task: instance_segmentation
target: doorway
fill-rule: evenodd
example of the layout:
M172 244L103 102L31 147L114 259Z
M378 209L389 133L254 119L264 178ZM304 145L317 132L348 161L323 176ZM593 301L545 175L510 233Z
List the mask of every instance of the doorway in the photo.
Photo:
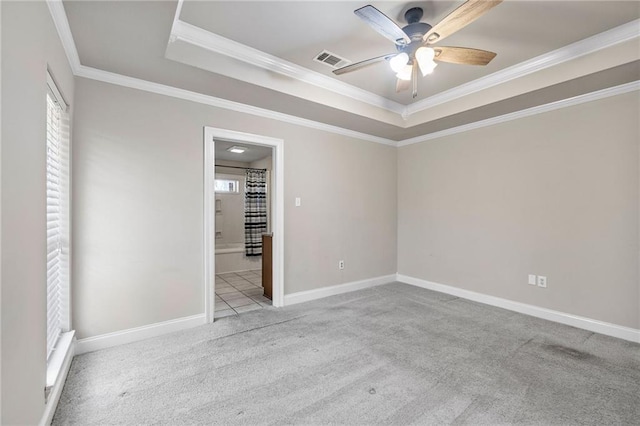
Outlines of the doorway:
M225 205L227 209L237 208L239 188L244 189L244 171L250 170L252 174L260 174L261 170L269 169L266 185L268 189L268 230L271 235L271 249L272 261L266 265L272 267L271 286L272 305L276 307L283 306L284 297L283 272L283 232L284 228L283 211L283 140L264 136L209 127L204 128L204 149L205 155L204 176L204 288L206 321L211 324L216 316L216 300L219 307L229 308L220 295L216 295L216 281L218 281L221 293L242 290L250 298L250 291L257 297L257 288L248 288L261 282L256 278L262 274L262 258L245 256L245 247L241 248L242 253L238 252L236 237L229 236L229 241L225 241L225 233L236 235L238 226L237 219L227 213L228 222L223 213L223 196L228 195ZM272 155L264 161L232 161L233 156L223 155L222 152L234 152L233 147L247 150L258 156ZM230 271L221 271L216 278L216 263ZM216 244L218 240L222 248L216 262ZM216 173L218 173L218 193L215 188ZM222 259L222 251L230 256ZM246 289L234 288L245 285ZM268 164L271 167L257 168ZM245 157L250 160L258 158ZM235 268L242 271L231 271ZM250 253L250 245L246 247ZM216 164L223 167L216 168ZM264 261L269 262L265 256ZM254 237L259 239L260 235Z

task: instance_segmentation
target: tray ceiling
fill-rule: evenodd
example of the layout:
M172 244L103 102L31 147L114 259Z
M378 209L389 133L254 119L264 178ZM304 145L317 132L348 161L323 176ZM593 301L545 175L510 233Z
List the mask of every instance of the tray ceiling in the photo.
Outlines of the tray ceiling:
M487 66L469 66L441 63L433 74L420 78L418 99L413 100L409 92L395 93L395 75L384 62L349 74L334 77L331 68L312 60L316 54L325 49L353 62L395 52L394 45L362 22L352 11L366 4L372 4L401 26L406 24L403 16L408 7L421 6L425 13L421 21L434 25L465 1L390 2L292 1L288 2L250 1L196 1L186 0L182 6L180 20L232 40L405 105L412 103L602 32L638 18L638 3L627 1L616 2L580 1L505 1L471 24L438 44L470 47L493 51L499 55Z
M387 64L383 63L349 74L334 76L329 67L313 61L314 56L325 49L354 62L394 51L393 44L361 22L352 12L364 2L262 1L144 1L64 1L64 9L82 66L156 83L257 107L391 140L410 138L430 131L462 124L476 117L509 112L527 104L560 99L638 79L640 3L630 1L527 1L507 0L476 21L446 39L442 44L472 47L495 51L499 55L486 67L463 66L441 63L433 74L420 78L418 99L412 99L409 92L395 93L395 77ZM371 2L402 26L403 13L408 7L419 6L426 10L422 21L434 24L460 5L463 1L427 1L423 2ZM530 102L523 102L522 95L535 94Z

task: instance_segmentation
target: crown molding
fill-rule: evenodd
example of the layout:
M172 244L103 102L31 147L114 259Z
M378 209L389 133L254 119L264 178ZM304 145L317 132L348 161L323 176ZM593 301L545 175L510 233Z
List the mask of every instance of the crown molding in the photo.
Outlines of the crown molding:
M546 104L483 120L452 128L416 137L403 140L398 142L396 146L400 147L423 142L477 129L535 115L602 99L635 91L640 90L640 80L612 87Z
M235 59L276 73L290 77L299 81L319 87L376 107L387 110L402 116L406 107L399 103L316 72L280 58L242 44L218 35L180 20L176 20L171 31L171 41L179 40Z
M265 109L172 87L85 66L81 64L64 7L61 0L47 0L46 2L61 41L72 71L75 76L82 77L113 84L200 103L212 106L276 120L358 139L386 145L395 146L396 141L335 126ZM182 0L180 0L176 12L174 19L178 21Z
M630 92L640 90L640 80L563 100L522 110L496 117L412 138L396 141L319 122L190 91L97 69L81 65L65 11L61 0L46 0L47 4L73 73L77 76L176 98L270 119L390 146L402 147L509 121ZM478 80L463 85L449 92L472 85L480 86L478 82L507 71L516 74L518 67L524 69L526 64L531 62L530 67L534 67L533 62L538 62L538 68L529 73L626 41L631 40L640 36L640 19L575 43ZM407 109L403 108L400 114L408 119ZM430 100L448 92L444 92L416 104ZM553 63L551 55L555 56L557 62Z
M180 17L184 1L185 0L178 0L176 7L176 9L172 23L172 30L176 25L176 24L180 19ZM171 40L171 35L170 38Z
M407 146L502 123L606 98L640 90L640 80L558 101L471 123L437 132L397 141L359 132L261 108L169 86L88 67L82 65L76 75L85 78L162 95L265 118L279 121L376 143L397 147Z
M256 66L294 78L299 80L399 114L406 122L412 115L425 110L522 77L633 39L640 37L640 20L636 20L531 59L440 93L418 102L405 106L383 97L323 75L269 54L225 38L180 20L176 20L171 35L172 40L178 39L214 52L222 54Z
M47 0L46 2L62 44L73 73L75 74L81 65L76 47L64 7L62 0Z
M243 113L324 131L371 142L387 145L396 146L396 141L335 126L274 111L215 97L149 81L126 76L85 66L80 66L76 76L162 95Z
M407 106L406 114L407 118L416 113L504 83L560 64L603 49L640 37L640 20L635 20L628 23L579 41L496 72L486 76L458 86Z
M289 62L217 35L179 20L179 16L183 0L179 0L169 41L178 39L237 59L346 96L351 98L398 114L406 121L415 113L443 104L500 84L621 43L640 37L640 20L636 20L531 59L473 81L461 85L410 105L406 106ZM61 0L46 0L47 5L73 72L76 76L82 67L63 4ZM389 139L379 138L387 143Z

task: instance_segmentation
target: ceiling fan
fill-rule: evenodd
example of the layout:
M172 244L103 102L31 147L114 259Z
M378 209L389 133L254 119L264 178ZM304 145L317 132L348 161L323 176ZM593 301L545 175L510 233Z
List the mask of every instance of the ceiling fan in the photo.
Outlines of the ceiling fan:
M445 62L469 65L486 65L497 55L493 52L465 47L435 46L430 46L463 28L499 4L502 0L491 1L483 0L468 0L434 26L419 21L423 15L423 10L419 7L414 7L407 10L404 16L408 24L402 28L373 6L369 5L357 9L353 12L375 30L395 43L397 52L384 55L355 63L332 71L337 75L355 71L382 61L389 61L390 65L397 77L396 91L400 92L412 86L412 95L414 99L417 95L417 83L418 71L424 76L431 73L439 62Z

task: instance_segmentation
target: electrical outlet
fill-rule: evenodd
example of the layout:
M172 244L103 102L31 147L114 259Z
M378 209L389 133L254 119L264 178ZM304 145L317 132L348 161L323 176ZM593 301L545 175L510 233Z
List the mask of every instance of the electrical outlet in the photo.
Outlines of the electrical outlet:
M338 263L338 267L341 271L342 270L345 268L345 264L344 260L340 260Z
M540 287L546 288L547 286L547 277L543 276L538 276L537 279L537 285Z
M537 285L537 276L532 274L529 274L528 277L528 284L531 285Z
M301 206L301 199L300 197L296 197L295 200L295 206L297 207Z

